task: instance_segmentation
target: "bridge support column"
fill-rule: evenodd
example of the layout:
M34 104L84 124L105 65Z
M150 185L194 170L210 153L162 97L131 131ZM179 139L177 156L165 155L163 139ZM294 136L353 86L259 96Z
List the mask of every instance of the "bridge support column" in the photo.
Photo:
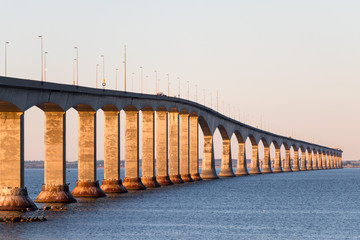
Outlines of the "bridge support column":
M272 173L270 159L270 148L264 146L264 157L263 164L262 168L261 173Z
M235 177L232 166L231 147L231 143L230 139L223 139L222 160L221 158L221 168L220 172L218 176L221 177Z
M45 151L44 174L44 185L42 186L42 190L34 202L53 203L73 203L77 200L70 194L69 187L66 183L66 156L65 152L66 148L66 118L64 112L45 112L45 120L44 139Z
M322 163L322 155L319 153L317 153L317 160L318 166L318 170L323 170Z
M200 173L201 178L206 180L211 179L218 179L218 177L215 170L215 164L213 146L213 138L211 135L207 135L209 136L204 135L204 142L203 153L202 166L201 175Z
M160 187L160 184L156 180L155 173L155 169L154 146L154 111L144 110L142 112L142 175L141 180L146 188L153 188Z
M334 161L336 160L334 160L335 158L333 154L331 157L331 169L334 169L335 167Z
M191 182L195 181L191 178L189 171L189 114L187 113L180 113L179 117L180 121L180 131L179 136L180 142L179 146L180 160L180 173L181 179L185 182Z
M285 156L284 167L283 171L286 172L290 172L292 171L290 167L290 149L285 149Z
M237 176L242 176L249 175L247 168L246 158L245 153L245 143L243 142L238 142L238 151L237 168L235 174Z
M75 187L72 192L74 197L105 197L106 195L99 186L99 183L96 179L96 113L93 111L78 111L78 180Z
M274 173L278 173L282 172L281 163L281 157L280 148L275 148L275 153L274 166L273 171Z
M156 111L156 179L158 183L162 186L171 185L173 185L173 183L170 179L168 173L168 138L167 131L168 125L167 112L165 111Z
M322 156L322 168L323 170L327 169L326 162L326 155L325 154L321 154Z
M178 112L169 112L169 176L171 181L175 184L183 184L184 182L181 178L179 172L179 120L179 116Z
M119 111L109 110L104 109L104 178L102 181L101 189L106 193L126 193L127 191L122 184L120 177L120 151L119 134L120 128L119 115Z
M312 166L313 170L318 170L318 156L316 152L314 152L312 160L314 160L312 162Z
M299 156L298 151L294 149L293 165L292 170L292 171L296 172L294 171L298 171L300 170L299 167Z
M189 148L190 174L191 178L195 181L200 181L202 180L199 174L198 157L198 118L199 117L190 115L189 120Z
M261 174L259 167L259 162L258 149L258 145L253 144L252 147L251 165L249 172L249 174L253 175L254 174Z
M301 162L300 171L307 171L306 164L306 155L305 151L302 150Z
M0 211L23 211L27 209L36 210L37 208L28 195L27 190L24 186L24 122L23 113L19 111L20 112L0 112Z
M125 176L123 182L124 187L128 190L145 190L146 188L141 181L139 177L139 148L138 144L139 140L139 129L138 131L139 123L139 115L137 110L133 109L125 110Z
M312 165L312 155L310 150L307 154L307 169L308 171L313 170Z

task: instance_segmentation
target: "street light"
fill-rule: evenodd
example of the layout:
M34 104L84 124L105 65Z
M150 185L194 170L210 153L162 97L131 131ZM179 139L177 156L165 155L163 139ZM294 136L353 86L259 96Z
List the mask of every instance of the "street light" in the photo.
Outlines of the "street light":
M105 76L105 66L104 59L104 55L101 55L103 67L103 76L102 85L104 89L106 85Z
M75 85L75 77L76 79L75 74L76 62L76 58L74 58L73 61L73 78L72 85Z
M117 77L118 69L115 69L115 90L117 90Z
M41 40L41 81L43 81L43 75L44 77L43 72L43 36L41 35L39 36L38 36Z
M144 67L140 66L141 72L141 94L143 94L143 68Z
M181 78L177 77L178 81L178 96L180 99L180 79Z
M124 92L126 92L126 85L127 81L126 76L126 45L124 45Z
M187 98L189 101L189 81L187 81Z
M76 50L76 84L78 87L78 79L79 81L78 76L79 76L78 73L78 47L74 47Z
M99 64L96 64L96 88L98 88L98 70Z
M155 90L155 96L157 94L158 90L157 81L158 83L157 78L157 70L154 70L155 74L155 88L156 92Z
M10 42L5 42L5 78L7 75L7 46L9 43Z
M46 74L47 70L46 61L46 56L48 53L49 52L44 52L44 80L46 83Z
M168 80L168 96L170 96L170 79L169 74L167 74Z

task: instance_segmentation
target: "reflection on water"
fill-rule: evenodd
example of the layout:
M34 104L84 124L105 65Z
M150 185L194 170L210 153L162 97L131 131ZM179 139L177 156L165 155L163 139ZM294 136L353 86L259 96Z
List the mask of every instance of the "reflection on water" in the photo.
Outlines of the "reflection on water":
M172 239L176 238L185 239L279 239L360 239L360 231L358 224L360 213L359 199L360 169L331 170L261 175L197 182L128 193L99 199L78 199L78 203L66 205L67 211L39 211L20 213L27 216L45 216L49 221L30 223L0 223L0 239L85 239ZM35 199L40 192L43 181L43 170L35 169L27 169L25 183L31 198ZM70 169L66 173L71 190L75 185L78 170ZM103 179L103 170L99 168L97 179ZM37 204L40 209L45 205ZM12 212L7 214L20 214Z

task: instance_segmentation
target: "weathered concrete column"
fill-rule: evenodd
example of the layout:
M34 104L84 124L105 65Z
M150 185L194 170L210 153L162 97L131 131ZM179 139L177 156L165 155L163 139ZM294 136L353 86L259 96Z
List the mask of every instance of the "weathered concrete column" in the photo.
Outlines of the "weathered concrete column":
M249 175L247 168L246 158L245 153L245 143L243 142L238 142L238 151L237 168L235 174L237 176L242 176Z
M44 172L44 185L42 186L42 190L34 202L55 203L73 203L77 200L70 194L69 187L66 183L66 121L65 112L49 112L45 111L44 138L45 151Z
M190 168L190 174L191 178L195 181L200 181L202 180L199 174L198 157L198 118L199 117L190 115L189 120L189 149L190 156L189 154Z
M223 139L222 160L221 158L221 168L220 172L218 176L221 177L235 177L232 166L231 147L231 143L230 139Z
M139 115L137 110L133 109L125 110L125 176L123 180L123 184L127 190L145 190L146 188L141 181L139 174L139 144L138 146L139 140Z
M290 165L290 149L285 149L285 156L284 167L283 171L286 172L290 172L292 171Z
M312 166L313 170L318 170L317 164L318 160L318 157L316 152L314 152L312 160L314 160L312 162Z
M299 167L299 156L298 151L294 149L293 165L292 170L292 171L296 172L294 171L298 171L300 170Z
M249 169L249 174L261 174L259 167L259 162L258 149L258 145L253 144L252 147L251 164L250 171Z
M168 173L168 142L167 129L168 125L167 112L165 111L156 111L156 179L159 184L163 186L169 185L173 185L173 184L170 179Z
M307 156L307 169L308 171L313 170L312 165L312 156L311 152L309 153L308 151Z
M264 157L263 164L262 168L261 173L272 173L270 159L270 148L264 146Z
M327 169L326 162L326 155L324 154L322 154L322 167L324 170Z
M306 164L306 156L305 151L302 150L301 162L300 171L307 171Z
M339 158L340 164L340 168L344 168L342 166L342 155L340 155Z
M317 154L317 159L318 157L317 161L318 165L318 170L322 170L323 169L322 164L322 154L318 153Z
M334 155L332 155L331 158L331 163L330 161L331 165L331 169L334 169L335 168L334 159Z
M276 148L275 146L275 153L274 166L273 171L274 173L278 173L282 172L281 163L281 155L280 148Z
M327 154L327 158L326 163L327 169L331 169L331 166L330 161L331 155Z
M126 188L122 184L120 177L120 145L119 138L120 128L119 111L113 109L108 111L105 107L104 110L104 170L104 178L102 181L101 189L106 193L125 193L127 192Z
M179 145L180 163L180 173L181 179L185 182L191 182L195 181L191 178L189 171L189 114L187 113L181 113L179 114L180 126L179 137L180 141Z
M142 175L141 180L143 184L144 184L146 188L151 188L160 187L160 184L156 181L155 172L155 167L154 144L154 136L155 132L154 123L154 111L147 110L143 110L142 113Z
M75 187L72 192L74 197L105 197L106 195L99 186L99 183L96 179L96 113L90 110L86 111L78 110L78 180Z
M218 179L215 169L214 151L213 148L213 139L212 135L207 135L209 136L204 135L204 142L203 153L202 166L201 175L200 173L201 178L206 180L209 179Z
M37 208L28 195L27 190L24 186L24 120L22 111L16 112L0 112L0 211L18 210L22 211L27 209L36 210Z
M178 112L169 112L169 136L168 134L169 142L169 176L171 181L175 184L181 184L185 182L180 178L179 163L179 116Z

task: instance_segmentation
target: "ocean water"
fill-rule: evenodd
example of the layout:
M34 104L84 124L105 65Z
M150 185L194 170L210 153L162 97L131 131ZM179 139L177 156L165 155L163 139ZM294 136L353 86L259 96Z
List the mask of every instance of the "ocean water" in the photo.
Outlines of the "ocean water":
M133 192L117 196L98 199L80 199L78 203L67 205L68 210L63 212L36 211L24 214L47 217L48 221L29 223L0 223L0 239L262 239L360 239L360 169L338 169L330 170L248 176L198 182ZM31 198L35 199L40 191L43 180L43 169L26 169L25 183ZM74 187L77 176L77 169L68 169L67 176L71 189ZM98 179L102 179L104 170L98 169Z

